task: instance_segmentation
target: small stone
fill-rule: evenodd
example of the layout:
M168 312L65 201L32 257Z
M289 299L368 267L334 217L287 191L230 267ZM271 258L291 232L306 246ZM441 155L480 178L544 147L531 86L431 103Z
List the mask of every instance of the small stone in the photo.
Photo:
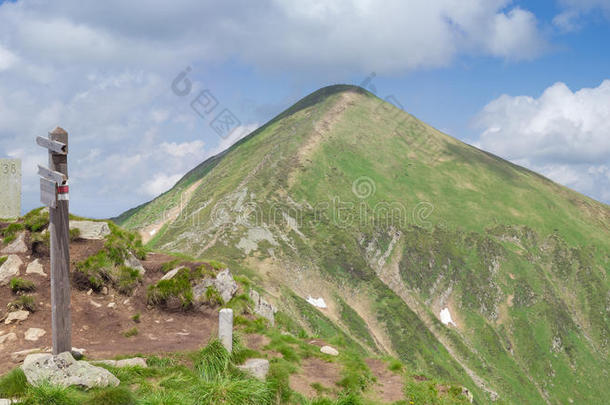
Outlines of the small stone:
M133 358L118 360L106 360L94 361L98 364L103 364L118 368L127 367L136 367L148 368L147 364L146 359L138 357Z
M71 353L75 360L80 360L84 358L84 354L86 351L85 349L75 348L73 347L71 351Z
M107 307L110 308L114 308L116 307L116 303L112 302L108 304Z
M107 287L105 286L104 286L101 291L103 295L108 295L109 293L109 291Z
M17 310L19 311L10 312L5 320L5 324L9 324L13 322L17 322L26 320L29 316L30 312L23 310Z
M269 371L269 361L265 359L248 359L244 365L237 366L239 369L245 372L250 374L256 378L261 380L265 379Z
M25 232L20 232L16 237L16 239L0 251L0 254L6 255L9 254L22 254L27 252L28 250L27 244L25 242Z
M171 279L176 276L177 272L183 268L181 267L172 270L165 274L161 279L162 280L167 280Z
M38 328L29 328L25 333L25 340L32 341L38 341L39 339L40 338L46 334L46 331L42 329Z
M19 275L20 268L23 263L20 258L16 255L9 255L4 263L0 267L0 286L8 284L11 278Z
M109 226L106 222L84 221L70 221L69 226L70 229L79 229L79 236L81 239L96 240L101 240L111 233Z
M42 264L39 261L39 259L35 259L34 261L29 264L28 265L26 269L26 274L36 274L45 277L47 277L47 275L44 271Z
M87 295L89 296L92 295L93 291L94 290L90 289L87 291Z
M0 399L0 405L10 405L18 403L13 401L14 400L6 399Z
M90 300L90 303L94 306L98 308L99 308L103 305L92 300Z
M4 344L5 342L9 342L17 340L17 336L15 333L11 332L11 333L0 335L0 345Z
M330 346L322 346L320 350L322 353L333 356L338 356L339 354L339 352L334 348Z
M128 305L130 302L129 298L128 298L123 301L123 305Z
M172 322L175 320L173 318L169 318L165 320L167 321L165 322L169 322L167 323Z

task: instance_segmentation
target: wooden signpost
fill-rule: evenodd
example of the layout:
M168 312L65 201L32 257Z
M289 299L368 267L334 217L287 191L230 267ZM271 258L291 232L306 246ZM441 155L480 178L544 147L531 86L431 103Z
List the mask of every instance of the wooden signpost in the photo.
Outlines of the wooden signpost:
M71 341L70 283L69 274L69 201L67 155L68 147L68 133L58 126L50 133L48 138L38 137L36 141L38 145L47 148L49 152L49 169L38 165L38 173L40 177L41 202L49 207L50 221L49 228L50 238L52 329L53 354L56 355L60 353L72 350Z

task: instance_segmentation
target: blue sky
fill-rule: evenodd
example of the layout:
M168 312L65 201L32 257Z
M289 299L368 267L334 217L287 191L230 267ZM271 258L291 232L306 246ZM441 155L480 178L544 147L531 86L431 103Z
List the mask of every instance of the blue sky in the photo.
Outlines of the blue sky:
M35 146L33 139L60 124L70 132L71 211L93 217L114 216L163 192L193 166L226 147L311 92L332 83L361 83L374 72L372 83L379 97L394 96L410 113L453 136L535 170L581 192L608 203L610 195L610 0L511 1L507 0L372 1L352 0L298 2L273 0L208 2L190 0L81 2L74 0L0 2L0 157L17 157L23 160L23 211L39 206L36 164L45 162L44 152ZM227 140L220 137L209 126L210 117L197 117L188 103L207 88L222 108L229 108L242 124ZM193 87L190 94L181 98L171 91L172 80L188 66Z

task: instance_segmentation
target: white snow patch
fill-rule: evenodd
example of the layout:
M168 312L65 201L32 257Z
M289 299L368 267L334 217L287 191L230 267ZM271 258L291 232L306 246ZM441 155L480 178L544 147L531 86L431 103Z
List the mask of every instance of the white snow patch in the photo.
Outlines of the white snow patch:
M316 307L324 309L328 307L327 306L323 298L317 298L317 299L310 296L307 297L307 302Z
M443 324L446 325L453 324L451 325L456 326L452 319L449 309L446 307L447 308L443 308L440 312L440 319Z

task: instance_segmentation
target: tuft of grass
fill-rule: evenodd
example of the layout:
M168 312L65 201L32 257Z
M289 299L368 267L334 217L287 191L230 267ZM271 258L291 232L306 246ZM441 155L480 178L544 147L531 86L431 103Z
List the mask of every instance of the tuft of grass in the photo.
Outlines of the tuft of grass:
M29 295L22 295L8 304L7 307L9 311L26 310L30 312L36 312L36 305L35 301L33 297Z
M223 376L212 380L200 379L190 390L190 394L196 404L203 405L232 404L257 405L272 404L272 390L265 382L254 379L237 378L233 377Z
M140 323L141 321L141 315L142 314L138 313L136 314L135 314L131 317L132 321L136 323Z
M28 389L28 385L26 377L24 373L21 368L16 368L0 378L0 398L19 398L25 395Z
M148 287L147 294L147 302L151 305L163 306L169 308L180 307L184 310L189 309L193 303L193 295L190 272L189 268L183 268L172 278L168 280L162 280L155 284Z
M136 327L132 327L134 328L129 329L124 332L123 331L123 336L127 337L127 338L135 336L137 336L139 333L138 329Z
M183 261L179 259L175 259L165 263L161 266L161 272L164 274L178 267L179 267L182 262Z
M224 305L224 301L215 286L209 286L206 290L205 294L205 298L208 304L212 306L220 306Z
M86 404L93 405L136 405L136 400L132 392L128 388L120 386L118 387L110 387L93 391L90 396Z
M29 386L26 394L21 404L26 405L81 405L84 401L84 393L80 392L74 388L68 388L51 385L47 383L36 386Z
M404 368L404 366L399 360L395 359L391 359L388 366L388 369L393 372L397 374L402 372Z
M76 228L74 228L69 230L69 238L71 242L73 242L79 239L80 239L80 229Z
M10 287L13 293L16 294L26 292L32 292L36 290L35 284L31 281L16 277L15 277L10 280Z
M5 244L8 244L12 242L16 239L17 234L25 229L24 223L15 222L10 224L5 228L0 231L0 236L2 236Z
M49 212L42 207L40 207L31 211L24 216L23 221L24 226L32 233L39 232L48 226L49 222Z
M0 266L1 266L7 261L8 257L7 256L3 256L1 257L0 258Z
M218 271L218 270L222 270L227 268L226 264L223 263L215 260L211 260L207 262L212 268Z
M138 270L123 265L119 267L117 280L115 284L119 292L125 295L130 295L139 283L141 282L142 278Z

